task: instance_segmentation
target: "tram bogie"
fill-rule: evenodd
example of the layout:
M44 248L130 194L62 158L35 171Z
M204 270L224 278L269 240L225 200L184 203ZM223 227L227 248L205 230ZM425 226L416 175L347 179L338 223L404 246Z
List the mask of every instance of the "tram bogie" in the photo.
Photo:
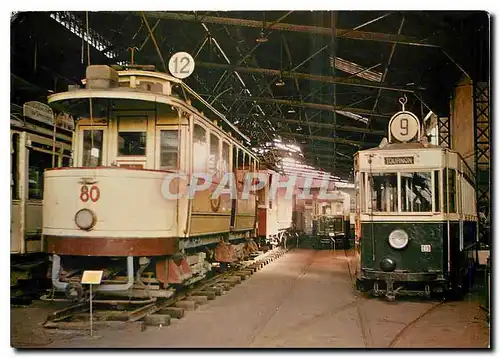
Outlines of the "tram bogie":
M357 285L361 291L370 291L376 295L383 295L392 300L398 295L413 294L428 296L442 292L459 297L467 288L470 262L477 239L476 227L477 221L475 198L475 189L472 173L459 154L449 149L430 144L420 136L420 125L418 119L409 112L403 111L396 114L389 123L389 143L385 139L379 147L358 152L355 157L356 184L356 246L358 258Z

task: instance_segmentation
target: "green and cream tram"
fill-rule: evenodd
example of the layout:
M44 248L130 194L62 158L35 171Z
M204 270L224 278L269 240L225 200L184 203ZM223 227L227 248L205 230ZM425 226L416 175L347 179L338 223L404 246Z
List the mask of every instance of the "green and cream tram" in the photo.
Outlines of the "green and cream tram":
M431 292L442 292L460 296L467 287L468 264L477 240L477 220L474 178L470 169L456 151L427 143L427 137L421 138L419 120L413 113L405 111L403 106L403 111L396 113L389 122L389 141L384 139L379 147L358 152L355 156L356 187L357 199L356 218L357 288L362 291L371 291L376 295L384 295L391 301L398 294L414 294L430 296Z

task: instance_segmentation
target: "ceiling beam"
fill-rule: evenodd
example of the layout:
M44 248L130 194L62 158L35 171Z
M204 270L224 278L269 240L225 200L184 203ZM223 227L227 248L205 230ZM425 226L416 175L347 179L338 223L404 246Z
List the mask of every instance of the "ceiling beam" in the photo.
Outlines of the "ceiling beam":
M366 109L355 108L343 106L335 106L327 104L307 102L302 102L294 100L288 100L265 97L242 96L240 95L231 95L225 96L225 95L218 98L229 99L229 100L234 99L245 101L252 101L264 103L271 103L282 104L297 107L304 107L318 109L328 111L346 111L357 114L362 115L369 115L386 118L391 118L393 114L374 113L370 110ZM201 95L206 97L206 95Z
M170 12L149 11L145 13L148 17L182 21L187 21L209 23L224 25L228 25L250 27L262 29L262 27L267 28L271 26L274 31L282 31L299 32L303 33L330 36L332 35L331 28L327 27L311 26L286 23L265 22L254 20L212 16L205 16L201 17L194 14ZM335 31L335 37L357 40L371 41L402 44L407 45L439 48L439 46L426 41L407 36L383 33L354 30L341 29L337 28Z
M307 139L335 143L348 145L357 147L376 146L377 144L367 142L363 142L354 140L350 140L337 137L337 138L319 136L311 135L307 135L299 133L288 132L284 131L280 131L278 134L285 137L290 136Z
M363 133L382 136L386 136L386 131L379 130L375 130L364 127L358 127L342 125L335 125L331 123L318 122L314 121L309 121L293 119L282 118L270 117L256 117L253 119L261 121L269 120L275 122L282 122L286 123L297 124L303 126L332 129L334 128L338 131L341 131L357 133ZM239 117L236 115L232 117Z
M370 88L409 93L414 93L414 90L411 90L403 88L393 87L387 84L381 83L376 83L359 79L346 77L316 75L291 71L260 68L256 68L226 64L222 64L201 61L197 62L195 66L207 68L225 70L229 70L237 72L255 73L272 76L279 76L287 78L293 78L328 83L332 83L344 85Z
M353 159L350 159L337 155L336 156L331 154L321 154L307 153L303 153L304 155L304 157L311 158L334 159L334 158L338 161L351 164L352 166L353 164Z

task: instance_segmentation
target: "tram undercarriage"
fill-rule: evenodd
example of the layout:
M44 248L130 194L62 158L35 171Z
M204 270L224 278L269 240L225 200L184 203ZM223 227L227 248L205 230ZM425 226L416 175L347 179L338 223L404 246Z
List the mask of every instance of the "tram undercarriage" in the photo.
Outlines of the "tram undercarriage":
M253 240L242 237L229 241L222 240L201 246L185 248L183 253L179 253L169 256L134 256L120 257L60 255L54 254L50 257L51 265L48 274L52 282L52 294L41 298L45 300L62 300L83 301L89 297L89 286L81 284L83 272L87 270L97 270L103 272L101 284L92 289L99 298L109 298L113 297L113 301L121 297L128 302L132 300L142 303L147 302L152 302L159 298L168 298L173 296L176 291L189 287L202 279L208 278L216 272L225 270L228 264L238 264L260 249Z

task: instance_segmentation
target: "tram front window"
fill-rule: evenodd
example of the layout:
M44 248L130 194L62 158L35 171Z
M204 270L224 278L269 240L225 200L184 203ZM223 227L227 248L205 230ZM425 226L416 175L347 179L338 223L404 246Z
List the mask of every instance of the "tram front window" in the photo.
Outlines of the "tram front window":
M118 156L142 156L146 155L146 132L118 132Z
M419 173L401 173L401 210L404 212L432 212L432 189L431 172L421 172Z
M371 210L375 212L397 212L397 173L376 173L374 174L369 174L368 179L371 196Z
M103 136L103 130L94 130L92 131L88 130L84 130L83 133L83 163L82 163L84 167L94 167L102 165L102 158Z

